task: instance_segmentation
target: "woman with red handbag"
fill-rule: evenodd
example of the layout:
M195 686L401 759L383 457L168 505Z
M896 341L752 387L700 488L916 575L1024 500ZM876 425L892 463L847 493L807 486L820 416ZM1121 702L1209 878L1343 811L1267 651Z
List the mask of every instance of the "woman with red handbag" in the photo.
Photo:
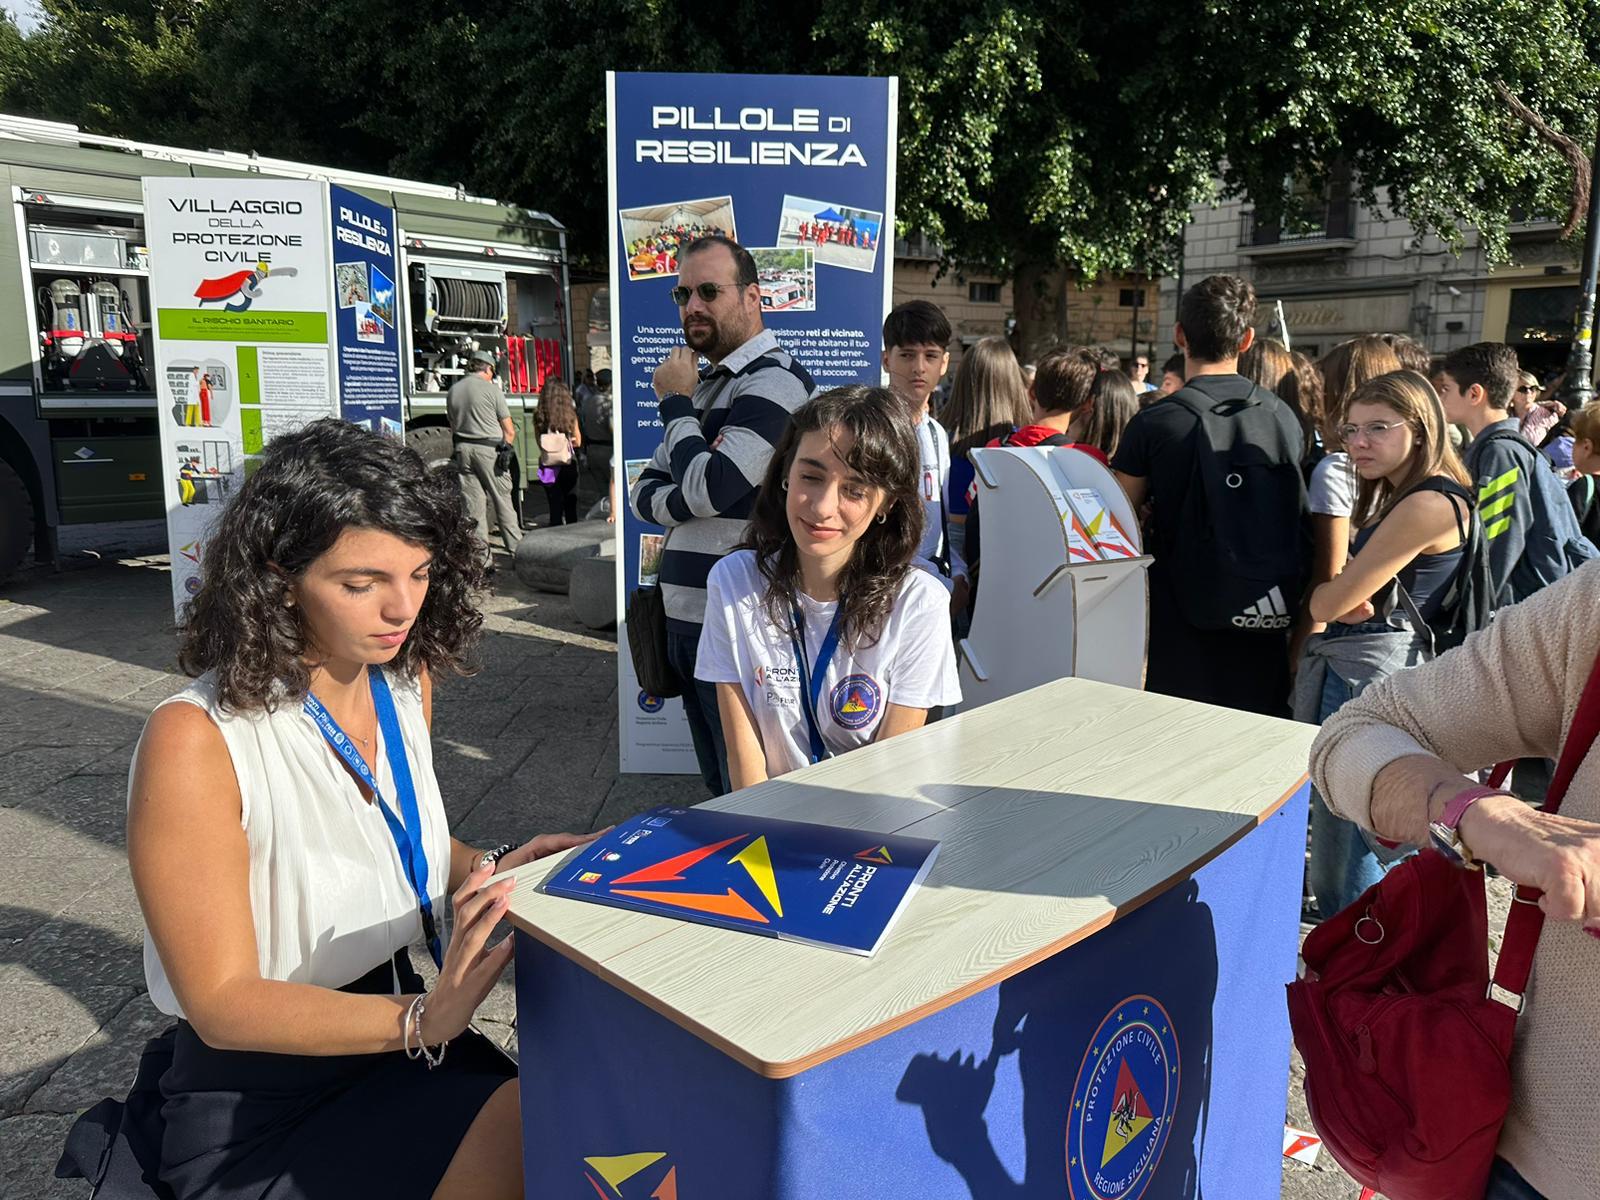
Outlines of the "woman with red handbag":
M1329 1146L1346 1169L1393 1200L1484 1195L1489 1200L1596 1200L1600 1195L1600 1033L1600 750L1592 749L1600 723L1600 564L1591 564L1498 615L1491 626L1433 662L1377 683L1329 718L1312 749L1311 776L1331 810L1385 838L1434 848L1394 869L1347 912L1306 938L1307 977L1290 986L1291 1017L1307 1066L1307 1094L1316 1121L1335 1135ZM1481 786L1472 773L1509 759L1560 756L1544 810L1535 810L1499 786ZM1484 862L1518 885L1493 983L1486 987L1484 889L1472 869Z

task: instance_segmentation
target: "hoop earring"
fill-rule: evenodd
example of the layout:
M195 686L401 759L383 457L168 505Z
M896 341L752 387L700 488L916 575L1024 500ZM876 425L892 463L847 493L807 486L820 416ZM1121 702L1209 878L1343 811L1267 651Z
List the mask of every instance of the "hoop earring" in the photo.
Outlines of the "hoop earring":
M786 477L781 481L781 487L786 493L789 489L789 483Z
M881 525L886 523L888 513L886 512L880 512L876 518L876 523Z

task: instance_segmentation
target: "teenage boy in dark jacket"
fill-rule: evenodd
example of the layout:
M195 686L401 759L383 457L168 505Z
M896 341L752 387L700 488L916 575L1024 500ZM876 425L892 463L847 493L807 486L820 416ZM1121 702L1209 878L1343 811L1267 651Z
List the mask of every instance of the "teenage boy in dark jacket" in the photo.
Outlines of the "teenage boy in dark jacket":
M1548 461L1520 435L1519 421L1508 412L1520 377L1520 365L1514 350L1506 344L1483 342L1456 349L1445 358L1434 381L1448 420L1464 426L1472 437L1462 457L1473 482L1488 552L1496 607L1516 603L1569 573L1576 565L1600 553L1583 536Z

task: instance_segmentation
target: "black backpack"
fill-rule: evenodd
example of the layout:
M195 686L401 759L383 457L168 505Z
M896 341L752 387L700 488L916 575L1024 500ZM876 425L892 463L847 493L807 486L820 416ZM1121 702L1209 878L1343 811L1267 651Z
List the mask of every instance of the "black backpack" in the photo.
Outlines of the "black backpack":
M1305 480L1301 471L1302 440L1279 420L1272 394L1254 386L1246 398L1220 401L1188 385L1168 397L1193 412L1198 421L1192 439L1192 470L1187 498L1173 528L1172 541L1161 550L1166 562L1163 572L1172 581L1180 614L1197 629L1254 631L1282 636L1295 621L1310 560Z
M1462 501L1463 506L1456 506L1457 528L1462 541L1462 558L1455 577L1441 603L1442 613L1430 626L1424 622L1402 587L1395 588L1417 631L1430 639L1432 652L1436 655L1458 646L1471 634L1491 624L1494 608L1494 588L1483 524L1477 513L1473 492L1451 479L1437 475L1417 485L1413 491L1434 491ZM1462 518L1463 507L1466 514L1465 524Z

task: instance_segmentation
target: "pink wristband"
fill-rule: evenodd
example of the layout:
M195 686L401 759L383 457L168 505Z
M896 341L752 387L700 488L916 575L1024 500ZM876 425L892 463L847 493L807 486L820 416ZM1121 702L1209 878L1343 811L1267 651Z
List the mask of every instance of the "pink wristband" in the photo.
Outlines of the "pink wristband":
M1478 785L1466 788L1456 794L1446 803L1441 819L1443 825L1452 830L1457 830L1460 822L1468 809L1479 800L1492 796L1509 794L1502 788Z

